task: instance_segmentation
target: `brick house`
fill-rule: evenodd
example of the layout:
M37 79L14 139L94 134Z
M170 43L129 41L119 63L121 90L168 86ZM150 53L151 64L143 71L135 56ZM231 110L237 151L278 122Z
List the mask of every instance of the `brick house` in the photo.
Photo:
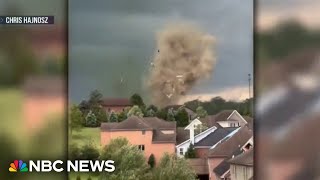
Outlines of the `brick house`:
M122 111L127 107L132 107L132 105L129 99L119 98L105 98L107 99L103 99L101 104L104 109L105 109L107 113L113 112L117 112L117 113Z
M148 160L151 154L154 154L156 163L160 160L164 153L175 153L176 135L176 122L168 122L158 118L154 117L146 117L142 118L133 116L119 123L101 123L101 145L103 146L109 143L111 139L119 137L123 137L127 139L132 144L137 146L140 150L144 151L145 156Z
M228 161L230 165L230 170L231 180L247 180L253 177L253 148L251 148L251 149L233 158Z

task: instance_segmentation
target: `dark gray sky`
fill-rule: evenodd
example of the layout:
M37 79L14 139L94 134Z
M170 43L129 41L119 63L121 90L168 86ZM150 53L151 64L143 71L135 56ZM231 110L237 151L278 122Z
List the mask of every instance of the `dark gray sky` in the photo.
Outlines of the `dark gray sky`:
M78 0L69 2L69 96L73 102L78 102L83 99L94 89L98 89L107 97L127 97L136 92L141 93L146 98L142 84L143 78L147 71L151 57L155 50L155 33L168 23L178 21L188 21L197 24L202 30L215 36L217 40L217 65L211 80L200 83L192 92L197 93L209 93L227 88L247 85L247 74L253 72L252 43L252 18L253 6L252 1L230 0L213 1L209 0L164 0L160 1L152 0L119 0L115 1L107 0ZM119 82L123 79L124 83Z

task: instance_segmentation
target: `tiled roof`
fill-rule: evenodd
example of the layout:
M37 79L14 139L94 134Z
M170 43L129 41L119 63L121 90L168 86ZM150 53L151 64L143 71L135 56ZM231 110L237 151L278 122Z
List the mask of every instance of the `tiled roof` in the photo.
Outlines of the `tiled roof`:
M176 142L176 122L170 122L160 119L156 117L143 118L135 116L132 116L127 119L119 123L101 123L101 131L133 131L148 130L152 130L153 132L153 142L159 142L157 143L166 142ZM160 131L162 130L171 130L174 132L171 134L165 134Z
M102 106L132 106L132 105L129 99L119 98L105 98L107 99L103 99L102 102Z
M199 142L195 143L195 147L200 146L212 146L219 142L222 139L228 135L228 134L237 129L238 128L219 128L217 129L201 140Z
M175 131L173 134L165 134L160 131L162 130L154 130L153 133L152 141L155 143L170 142L175 143L176 141L176 135Z
M230 164L234 164L248 166L253 166L253 149L252 149L248 150L248 151L241 154L233 158L228 161Z
M188 159L187 161L192 168L196 173L196 174L201 175L209 174L208 167L207 159L202 159L198 158L196 159Z
M199 120L208 126L208 127L217 126L218 123L216 122L222 121L226 121L229 116L231 115L234 110L224 110L214 115L210 115L204 118L203 118Z
M214 169L213 171L220 177L221 176L227 171L230 169L230 164L225 160L223 161L215 168Z
M177 130L176 134L177 132L176 140L177 144L181 144L183 142L189 139L190 138L190 134L189 130L186 130L182 127L178 127Z
M234 153L234 152L241 147L252 137L253 133L247 126L243 126L245 127L242 127L236 132L232 136L222 140L222 142L218 144L217 145L215 148L209 150L209 152L208 156L211 157L228 157L235 154Z

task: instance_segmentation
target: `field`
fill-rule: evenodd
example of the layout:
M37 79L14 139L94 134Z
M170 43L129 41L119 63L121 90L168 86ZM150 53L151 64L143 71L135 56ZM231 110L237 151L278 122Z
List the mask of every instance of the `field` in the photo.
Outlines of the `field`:
M100 147L100 128L82 128L77 131L73 131L72 134L72 136L69 142L69 145L74 143L75 144L79 145L77 146L82 146L86 144L91 142L98 147Z

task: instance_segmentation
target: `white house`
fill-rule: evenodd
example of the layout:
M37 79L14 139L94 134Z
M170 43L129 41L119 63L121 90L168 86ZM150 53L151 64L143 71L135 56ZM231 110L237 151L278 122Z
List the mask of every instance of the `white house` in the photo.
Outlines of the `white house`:
M247 124L247 121L235 110L226 118L228 119L222 120L218 120L217 123L221 126L225 128L228 127L241 127L246 124Z
M189 139L177 145L176 146L176 152L178 157L184 157L184 155L189 147L191 143L193 144L198 142L213 132L218 128L214 126L202 132L197 135L194 135L194 131L197 126L202 124L202 122L197 118L196 117L186 128L185 126L185 130L189 130L189 135L190 135Z

